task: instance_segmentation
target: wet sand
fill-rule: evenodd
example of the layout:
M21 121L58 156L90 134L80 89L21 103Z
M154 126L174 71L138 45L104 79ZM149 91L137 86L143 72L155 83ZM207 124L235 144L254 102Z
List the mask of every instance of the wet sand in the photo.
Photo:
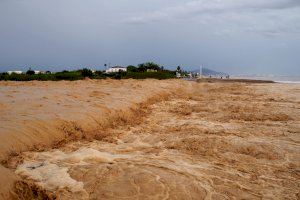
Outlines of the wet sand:
M139 99L132 102L125 116L116 118L92 129L87 129L85 125L89 120L83 121L85 109L80 110L78 119L72 118L66 113L72 113L72 107L64 110L59 117L66 121L78 120L70 132L70 123L64 124L65 133L73 133L66 136L65 142L60 142L53 146L35 146L32 151L22 151L22 153L10 153L3 165L16 174L17 181L15 192L19 198L32 199L36 198L81 199L263 199L300 199L300 86L295 84L205 83L198 83L178 81L157 81L149 80L145 82L123 81L117 88L127 88L120 97L126 102L133 96ZM90 93L96 85L107 84L107 89L116 83L117 82L92 83ZM54 118L54 109L49 109L46 115ZM72 99L75 105L84 105L86 101L78 103L77 99ZM111 97L106 97L105 106L110 104ZM138 83L143 89L131 89ZM1 89L11 90L8 86L2 86ZM86 98L87 93L87 89L82 92ZM6 116L6 120L13 119L12 116ZM121 91L109 92L109 94L116 94ZM83 81L80 87L87 87ZM161 85L162 89L152 89ZM92 102L103 97L95 97ZM84 98L78 91L79 98ZM49 106L54 104L50 101ZM91 116L98 113L95 111Z

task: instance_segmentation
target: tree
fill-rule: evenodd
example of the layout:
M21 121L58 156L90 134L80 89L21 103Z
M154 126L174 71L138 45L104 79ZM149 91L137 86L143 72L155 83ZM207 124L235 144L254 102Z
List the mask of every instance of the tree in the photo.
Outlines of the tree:
M96 71L95 74L99 76L102 76L103 74L103 72L101 71Z
M153 62L148 62L140 64L138 66L139 71L143 71L144 72L148 70L148 69L160 71L161 69L159 65Z
M130 66L127 66L127 71L130 72L138 72L138 68L132 65L128 65Z
M35 73L35 71L30 68L29 68L26 73L28 75L34 75Z
M85 68L81 71L82 76L87 77L92 77L93 76L93 72L89 69Z
M147 69L144 63L138 65L138 70L139 72L143 72L147 71Z
M145 63L147 69L150 69L159 71L160 69L159 65L155 63L151 62L146 62L148 63Z

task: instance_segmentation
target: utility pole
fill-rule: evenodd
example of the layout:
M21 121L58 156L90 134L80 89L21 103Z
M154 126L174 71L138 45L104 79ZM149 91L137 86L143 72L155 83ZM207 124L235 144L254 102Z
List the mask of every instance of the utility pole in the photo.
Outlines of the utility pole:
M201 64L200 66L200 78L202 79L203 72L203 68Z

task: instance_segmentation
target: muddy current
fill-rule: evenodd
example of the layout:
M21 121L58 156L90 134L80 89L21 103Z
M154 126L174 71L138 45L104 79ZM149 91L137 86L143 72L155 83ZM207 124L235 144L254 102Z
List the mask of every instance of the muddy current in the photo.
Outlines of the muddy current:
M96 140L72 142L55 149L50 149L46 151L26 152L10 160L9 165L22 179L16 183L16 192L20 199L300 199L300 90L298 86L293 87L282 85L249 85L237 83L223 85L211 84L199 84L198 88L189 95L175 95L168 100L155 103L147 109L147 113L139 124L118 126L106 130L106 137Z

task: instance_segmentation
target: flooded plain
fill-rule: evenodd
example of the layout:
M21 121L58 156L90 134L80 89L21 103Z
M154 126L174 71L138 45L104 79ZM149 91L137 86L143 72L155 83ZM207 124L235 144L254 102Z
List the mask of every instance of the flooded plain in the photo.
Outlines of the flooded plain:
M28 151L11 158L6 165L21 178L16 184L15 189L19 199L300 199L300 87L296 84L254 84L232 83L201 83L194 86L190 93L180 92L172 94L170 98L155 101L149 106L139 108L142 114L135 123L121 123L105 129L103 137L96 139L80 140L64 144L57 147L38 151Z

